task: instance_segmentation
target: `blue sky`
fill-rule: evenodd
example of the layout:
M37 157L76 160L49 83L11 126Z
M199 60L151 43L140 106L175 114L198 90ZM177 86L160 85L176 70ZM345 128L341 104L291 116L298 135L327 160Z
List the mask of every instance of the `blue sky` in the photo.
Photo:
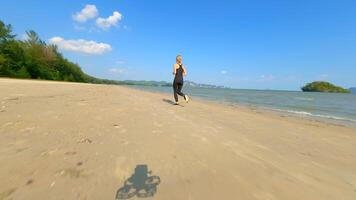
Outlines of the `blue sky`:
M22 39L26 30L34 29L45 42L57 44L66 57L80 65L85 72L96 77L123 80L129 79L138 80L159 80L172 81L171 71L177 54L182 54L188 71L187 79L197 82L221 85L240 88L297 90L308 81L325 80L346 87L356 86L356 2L351 0L248 0L194 1L182 0L178 1L156 0L149 1L139 0L115 0L87 1L80 0L72 1L67 0L57 1L39 0L33 1L3 0L0 7L0 19L13 25L15 33Z

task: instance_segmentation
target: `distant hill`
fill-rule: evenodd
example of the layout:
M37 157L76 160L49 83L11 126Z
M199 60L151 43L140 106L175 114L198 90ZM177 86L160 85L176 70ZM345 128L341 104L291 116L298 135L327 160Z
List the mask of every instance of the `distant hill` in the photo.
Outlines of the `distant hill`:
M138 81L134 80L126 80L122 81L116 81L115 80L116 84L125 85L133 85L148 86L165 87L171 87L172 85L173 84L163 81L150 81L142 80Z
M355 93L356 95L356 87L353 87L351 88L348 89L352 92L350 93Z
M320 92L337 93L350 93L350 90L343 88L339 86L334 85L328 82L322 81L314 81L316 82L309 83L302 87L302 91L307 92Z
M192 81L185 81L185 85L191 87L207 88L227 88L223 86L212 85L210 84L206 84L196 83Z

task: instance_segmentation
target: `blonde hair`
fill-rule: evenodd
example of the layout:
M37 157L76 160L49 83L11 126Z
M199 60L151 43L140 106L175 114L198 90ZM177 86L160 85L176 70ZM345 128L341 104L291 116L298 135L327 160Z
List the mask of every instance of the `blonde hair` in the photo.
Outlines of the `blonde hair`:
M176 56L176 61L178 64L178 58L182 58L182 54L181 56L180 54Z

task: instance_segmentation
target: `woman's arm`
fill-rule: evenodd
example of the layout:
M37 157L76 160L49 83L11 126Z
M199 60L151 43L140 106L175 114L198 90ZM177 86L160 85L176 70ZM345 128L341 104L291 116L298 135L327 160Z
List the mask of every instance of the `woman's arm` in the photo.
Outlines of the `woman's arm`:
M184 65L182 65L183 71L183 75L186 76L187 72L186 74L186 69Z
M173 67L173 75L177 74L176 73L176 64L174 64Z

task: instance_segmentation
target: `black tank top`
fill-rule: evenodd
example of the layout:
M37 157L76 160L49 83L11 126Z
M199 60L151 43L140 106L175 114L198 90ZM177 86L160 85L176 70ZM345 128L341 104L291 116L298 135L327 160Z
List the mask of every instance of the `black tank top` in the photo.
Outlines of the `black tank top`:
M176 71L174 82L179 83L183 83L183 69L182 64L180 64L178 69Z

